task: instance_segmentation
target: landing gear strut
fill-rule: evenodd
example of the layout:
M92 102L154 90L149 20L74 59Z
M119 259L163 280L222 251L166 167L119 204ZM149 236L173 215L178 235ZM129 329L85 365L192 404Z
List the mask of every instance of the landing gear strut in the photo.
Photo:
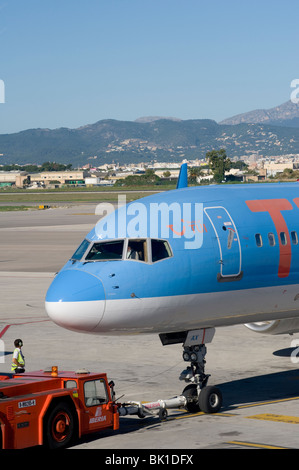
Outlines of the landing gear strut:
M191 364L181 373L180 380L183 380L189 384L184 389L182 394L186 399L186 409L190 412L195 412L202 411L206 413L214 413L218 412L222 405L222 395L220 390L214 386L206 386L210 375L205 374L205 358L207 351L205 344L212 341L216 329L210 329L191 331L188 332L186 339L183 345L183 360Z
M118 410L121 417L130 414L136 414L141 418L158 412L159 419L166 419L167 415L167 409L176 408L185 408L190 412L195 412L202 411L205 413L215 413L219 411L222 405L222 396L220 390L214 386L207 386L208 378L211 376L205 374L205 358L207 350L205 344L211 342L216 329L211 328L192 331L164 334L159 335L163 345L181 343L183 343L183 359L191 363L180 375L180 380L184 380L188 384L183 391L182 395L166 400L159 400L155 402L146 403L134 402L128 402L120 405Z

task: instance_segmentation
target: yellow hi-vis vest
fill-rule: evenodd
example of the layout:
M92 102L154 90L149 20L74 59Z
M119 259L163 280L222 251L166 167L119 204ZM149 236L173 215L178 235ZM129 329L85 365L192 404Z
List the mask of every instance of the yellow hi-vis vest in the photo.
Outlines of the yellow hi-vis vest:
M18 355L17 360L19 364L19 366L13 362L12 361L11 369L12 371L16 370L17 367L24 367L25 363L23 357L21 353L21 351L20 349ZM15 349L15 350L16 351L18 348Z

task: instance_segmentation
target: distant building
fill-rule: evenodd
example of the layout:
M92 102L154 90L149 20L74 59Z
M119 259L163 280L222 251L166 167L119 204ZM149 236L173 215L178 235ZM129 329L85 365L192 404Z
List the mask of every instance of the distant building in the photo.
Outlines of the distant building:
M155 171L155 174L160 177L163 177L165 172L168 171L170 173L170 177L175 178L177 178L179 175L180 170L179 169L175 170L169 169L162 169L164 170L159 170Z
M46 186L55 185L61 185L65 184L74 185L80 185L85 184L85 171L79 170L72 171L55 171L43 172L34 174L30 174L30 183L41 183Z
M281 173L282 172L286 169L290 169L295 170L299 169L299 162L286 162L282 163L264 163L263 167L267 172L267 176L276 176L277 173Z
M0 187L7 186L15 186L19 188L26 187L32 185L35 187L42 187L67 184L76 185L85 184L85 172L81 170L77 170L73 171L56 171L27 174L29 173L22 171L0 172Z
M85 180L85 184L87 187L90 186L109 186L113 185L113 182L111 180L99 177L86 177Z
M27 172L21 171L12 171L8 172L0 171L0 187L11 186L15 186L19 188L23 188L28 179L28 175Z

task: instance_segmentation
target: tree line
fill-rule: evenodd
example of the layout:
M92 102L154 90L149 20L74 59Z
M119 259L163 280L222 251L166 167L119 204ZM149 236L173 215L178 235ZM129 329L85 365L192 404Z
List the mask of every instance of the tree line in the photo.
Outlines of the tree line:
M66 165L54 162L45 162L41 165L36 165L32 164L20 165L15 164L9 165L4 165L0 167L2 172L3 171L25 171L29 173L35 173L53 171L62 171L71 170L72 168L72 164L70 164Z
M227 157L225 149L221 149L219 150L213 150L206 153L206 164L199 167L192 167L188 168L188 182L191 184L197 184L197 178L204 175L203 170L208 168L212 171L214 180L217 184L225 181L225 172L232 168L235 168L243 170L249 167L242 161L233 162ZM175 178L169 179L170 173L169 171L165 171L163 175L164 178L161 178L155 174L154 170L148 168L143 175L130 175L123 179L119 180L115 183L116 187L128 186L159 185L165 183L166 177L168 182L173 183L178 180Z
M234 163L227 157L225 149L221 149L219 150L213 150L206 153L207 166L195 167L190 167L188 170L188 179L190 184L197 184L197 178L203 175L203 169L208 168L212 171L214 180L217 184L225 181L225 172L232 168L246 169L248 167L244 162L240 161ZM166 170L163 174L164 178L161 178L155 174L154 170L148 168L143 175L130 175L123 179L119 180L115 183L116 187L126 186L161 185L166 183L173 183L177 180L174 178L170 178L170 172ZM72 169L72 164L63 164L49 161L39 165L28 164L22 166L14 164L12 165L3 165L1 168L2 171L25 171L29 173L47 172L54 171L64 171Z

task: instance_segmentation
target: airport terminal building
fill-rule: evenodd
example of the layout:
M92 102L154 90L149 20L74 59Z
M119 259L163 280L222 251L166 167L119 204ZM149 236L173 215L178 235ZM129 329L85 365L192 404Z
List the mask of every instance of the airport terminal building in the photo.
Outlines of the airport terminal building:
M31 187L39 187L43 188L48 187L58 187L65 184L70 185L81 185L85 184L86 171L82 170L76 170L72 171L52 171L37 173L28 173L24 171L14 171L6 172L0 171L0 187L13 186L18 188Z

